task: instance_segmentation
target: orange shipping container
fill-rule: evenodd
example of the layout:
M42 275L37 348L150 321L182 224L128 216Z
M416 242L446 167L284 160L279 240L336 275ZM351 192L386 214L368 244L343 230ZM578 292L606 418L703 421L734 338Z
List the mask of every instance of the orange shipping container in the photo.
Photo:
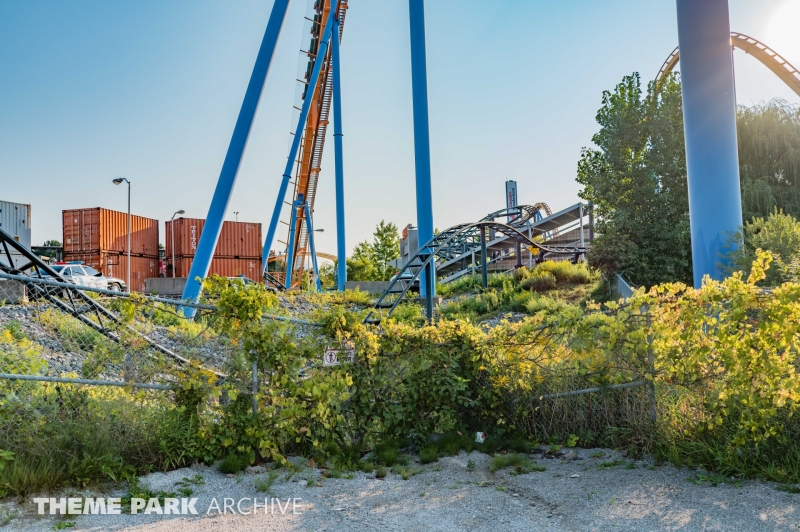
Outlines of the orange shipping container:
M235 258L260 258L262 248L261 223L234 222L226 221L223 225L217 245L215 249L214 257ZM205 220L201 219L179 218L174 221L175 256L177 262L177 257L193 257L196 253ZM166 221L166 260L171 262L172 252L172 234L173 222Z
M63 210L63 241L64 253L89 252L114 252L127 253L127 213L101 208ZM157 220L131 215L131 255L158 257L159 225Z
M243 275L255 281L260 281L262 277L261 258L255 259L214 258L209 269L208 277L215 275L226 277L235 277ZM187 277L190 270L193 258L191 257L176 257L176 277Z
M127 279L127 255L113 252L89 252L85 253L65 253L64 262L79 261L98 270L106 276L120 279L125 283ZM146 278L158 277L159 271L157 258L131 256L131 291L145 292L145 282Z

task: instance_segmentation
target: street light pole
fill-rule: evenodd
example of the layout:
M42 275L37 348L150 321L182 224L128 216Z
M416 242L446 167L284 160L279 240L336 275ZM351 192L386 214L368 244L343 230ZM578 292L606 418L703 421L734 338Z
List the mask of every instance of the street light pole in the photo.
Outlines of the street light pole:
M171 254L172 276L173 280L176 277L175 272L175 252L174 229L174 219L176 215L181 215L185 214L185 210L179 210L174 213L170 221L171 239Z
M128 198L127 221L127 275L126 277L127 289L130 294L131 290L131 183L128 179L123 177L124 178L117 178L112 181L115 185L120 185L124 180L128 186Z

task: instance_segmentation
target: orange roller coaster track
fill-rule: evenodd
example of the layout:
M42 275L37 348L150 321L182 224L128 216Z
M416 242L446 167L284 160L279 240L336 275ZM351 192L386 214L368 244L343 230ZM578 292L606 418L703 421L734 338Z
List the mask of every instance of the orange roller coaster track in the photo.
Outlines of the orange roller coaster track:
M800 97L800 73L795 67L779 54L763 43L742 33L731 32L731 44L733 48L738 48L757 59L774 73L791 89ZM667 75L673 71L679 60L679 49L677 46L663 64L656 78L656 94Z
M315 200L332 100L332 83L330 46L324 57L318 58L314 55L316 51L314 43L325 32L325 24L331 9L337 6L337 0L318 0L312 28L312 44L308 49L309 66L306 72L310 74L314 61L321 58L323 62L317 86L313 87L307 86L304 98L312 98L309 114L303 133L303 137L296 167L293 196L296 201L301 195L309 206L309 211L313 217ZM306 227L305 211L300 208L295 222L293 246L289 246L288 241L292 232L289 223L284 222L287 229L287 251L293 248L293 285L299 285L302 279L309 245L308 235ZM332 37L341 39L348 6L347 0L338 0L339 35ZM274 275L282 281L282 275Z

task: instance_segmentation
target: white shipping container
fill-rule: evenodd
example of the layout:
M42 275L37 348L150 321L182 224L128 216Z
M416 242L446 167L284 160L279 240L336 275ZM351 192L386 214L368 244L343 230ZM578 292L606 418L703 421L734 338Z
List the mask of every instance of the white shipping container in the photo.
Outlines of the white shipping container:
M31 245L31 206L27 204L8 202L0 200L0 228L25 247L30 249ZM27 262L21 255L12 253L16 268ZM5 261L5 257L2 253L0 260Z

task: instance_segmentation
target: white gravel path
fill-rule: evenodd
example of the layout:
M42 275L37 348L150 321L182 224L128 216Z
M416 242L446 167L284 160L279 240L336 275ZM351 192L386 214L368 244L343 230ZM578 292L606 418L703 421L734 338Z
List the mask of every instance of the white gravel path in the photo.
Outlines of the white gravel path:
M285 469L271 491L285 506L287 498L298 498L298 514L287 513L236 515L205 514L214 497L222 508L225 496L234 500L270 497L254 490L255 473L229 477L205 466L149 475L142 480L154 490L175 490L175 482L200 473L206 484L194 487L199 516L118 515L78 516L73 530L99 531L112 530L160 532L217 531L531 531L653 531L657 530L770 531L800 531L800 496L775 490L777 484L755 481L713 486L708 482L693 483L686 479L704 478L702 472L623 459L616 451L580 449L555 458L534 457L547 471L514 476L509 470L489 472L490 457L481 453L461 454L426 466L412 465L424 471L405 481L395 473L378 480L371 474L358 473L351 479L320 479L322 486L306 487L308 475L319 478L321 470L307 468L285 481ZM7 530L52 530L58 519L32 516L35 505L21 507L22 515L5 526ZM467 469L470 461L474 462L474 470Z

